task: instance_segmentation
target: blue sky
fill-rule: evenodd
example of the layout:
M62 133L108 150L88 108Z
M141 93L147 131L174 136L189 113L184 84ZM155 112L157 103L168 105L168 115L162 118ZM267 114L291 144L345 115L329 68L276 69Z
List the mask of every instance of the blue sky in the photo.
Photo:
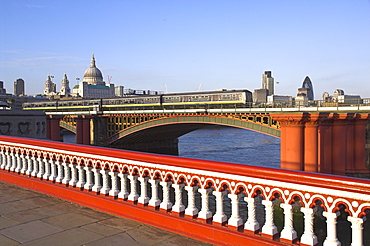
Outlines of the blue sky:
M295 96L305 77L310 75L315 91L315 98L319 99L324 91L331 93L339 87L349 94L359 94L370 99L370 0L364 0L290 0L220 0L126 0L66 0L41 1L27 0L0 0L0 77L8 92L13 92L13 83L18 77L26 81L26 93L30 95L42 93L47 75L52 74L58 91L65 71L72 87L76 84L76 77L82 78L85 70L89 67L91 55L94 51L97 66L102 72L106 82L111 75L113 84L135 89L146 89L164 91L166 85L168 92L206 91L224 88L253 90L261 87L261 76L265 70L271 70L276 83L275 94Z

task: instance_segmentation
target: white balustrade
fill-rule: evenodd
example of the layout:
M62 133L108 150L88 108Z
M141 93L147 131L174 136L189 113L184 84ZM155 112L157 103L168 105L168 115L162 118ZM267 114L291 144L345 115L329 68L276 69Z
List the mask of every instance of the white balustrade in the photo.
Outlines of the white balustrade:
M193 221L201 220L203 226L214 226L203 223L206 222L241 229L244 225L244 230L260 236L271 238L279 237L278 232L273 220L275 203L269 200L276 190L280 190L281 207L284 211L284 223L279 240L285 242L292 243L297 240L303 245L318 245L318 239L314 232L314 218L317 208L312 208L317 200L314 196L323 201L320 208L326 211L331 211L340 204L344 204L347 208L350 215L346 219L351 223L352 235L352 246L362 246L364 234L364 218L359 217L366 208L370 208L370 193L365 193L369 186L365 181L359 184L359 188L351 190L351 186L347 187L347 183L355 186L359 180L354 179L349 182L340 182L330 177L325 176L327 184L324 188L320 187L321 183L311 185L308 181L297 184L291 182L288 175L284 181L272 181L264 176L269 174L264 173L260 178L248 177L247 172L233 174L232 168L225 174L219 174L215 171L193 172L192 168L174 166L170 168L163 164L147 165L143 162L121 162L126 167L117 169L125 172L118 171L113 165L104 170L82 164L87 163L94 165L100 156L96 155L90 160L91 153L87 156L80 156L72 151L52 149L47 152L44 147L40 149L36 146L28 146L18 149L11 144L7 146L0 142L0 164L1 172L14 172L10 175L24 174L28 175L27 179L37 179L53 181L86 190L111 196L117 198L123 203L127 201L166 211L173 211L167 216L175 216L174 212L194 219ZM340 213L324 212L322 214L326 219L327 234L323 246L341 245L337 236L337 217ZM299 196L301 205L300 210L304 216L303 235L299 239L293 226L293 207L289 202L295 195ZM201 194L201 208L199 212L196 206L196 192ZM234 194L236 185L244 187L245 193ZM58 160L80 160L85 157L82 163L76 164ZM227 195L231 202L231 208L224 206L224 199ZM170 201L170 193L173 187L175 198L175 204ZM99 162L110 165L108 160L114 158L109 156ZM219 191L224 184L230 187L230 191ZM229 221L223 209L230 209L231 214ZM247 218L241 213L240 208L248 209ZM159 189L161 185L163 193L163 200L159 199ZM187 207L183 200L185 189L187 193ZM174 177L174 181L164 181L168 175ZM199 181L199 186L190 186L195 179ZM178 177L184 177L185 183L178 183ZM210 193L214 193L215 201L210 202ZM240 204L241 198L247 203L246 207ZM113 164L115 165L120 162L118 157ZM151 195L148 194L149 183L151 187ZM261 191L261 196L255 196L256 192ZM257 201L263 197L262 203L264 207ZM336 189L335 186L343 186L343 189ZM142 165L149 171L142 171ZM138 181L141 187L138 195ZM63 156L65 152L69 152L68 156ZM128 190L128 178L131 182ZM305 193L299 191L302 186ZM333 189L329 182L333 182ZM59 154L55 157L54 152ZM228 177L223 180L222 176ZM317 179L316 175L313 180Z

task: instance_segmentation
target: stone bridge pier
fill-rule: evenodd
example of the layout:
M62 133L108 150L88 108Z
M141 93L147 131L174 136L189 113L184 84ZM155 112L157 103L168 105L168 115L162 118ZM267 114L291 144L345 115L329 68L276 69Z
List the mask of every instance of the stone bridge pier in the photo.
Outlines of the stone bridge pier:
M293 170L315 172L339 175L344 175L362 177L370 177L369 169L366 166L366 152L365 148L366 142L366 126L369 119L369 114L339 113L290 113L288 114L272 114L273 119L280 123L281 131L281 168Z

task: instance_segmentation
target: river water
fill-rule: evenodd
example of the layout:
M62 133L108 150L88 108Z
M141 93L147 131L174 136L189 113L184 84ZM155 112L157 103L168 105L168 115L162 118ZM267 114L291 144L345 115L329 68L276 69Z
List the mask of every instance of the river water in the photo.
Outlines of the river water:
M233 163L267 167L280 168L280 139L272 136L249 130L230 127L218 126L210 126L205 128L191 132L179 138L179 156L183 157Z

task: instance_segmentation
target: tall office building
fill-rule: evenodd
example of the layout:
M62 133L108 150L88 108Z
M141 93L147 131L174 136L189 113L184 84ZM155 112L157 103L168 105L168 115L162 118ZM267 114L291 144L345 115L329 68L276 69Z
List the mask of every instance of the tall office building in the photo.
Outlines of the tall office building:
M65 96L70 94L71 92L69 85L69 79L68 81L67 76L65 72L64 75L63 79L61 83L60 95L64 95Z
M24 96L25 94L25 83L23 79L20 78L18 79L14 82L14 95L17 96Z
M309 77L307 76L306 76L303 82L302 87L303 88L307 89L307 99L310 100L314 100L314 95L313 86L311 81Z
M273 95L274 95L274 79L271 75L271 71L265 71L263 75L262 76L262 89L267 89L268 91L268 96Z

